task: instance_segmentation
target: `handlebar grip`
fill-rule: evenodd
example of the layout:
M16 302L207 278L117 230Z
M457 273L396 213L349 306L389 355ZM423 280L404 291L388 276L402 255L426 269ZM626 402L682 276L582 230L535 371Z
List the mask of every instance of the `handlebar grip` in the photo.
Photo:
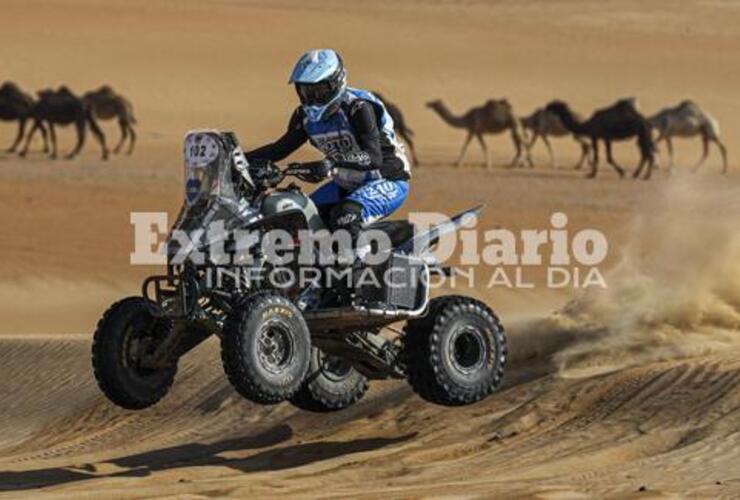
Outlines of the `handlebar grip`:
M284 171L285 174L301 178L304 177L315 177L316 173L315 169L311 165L311 163L291 163Z

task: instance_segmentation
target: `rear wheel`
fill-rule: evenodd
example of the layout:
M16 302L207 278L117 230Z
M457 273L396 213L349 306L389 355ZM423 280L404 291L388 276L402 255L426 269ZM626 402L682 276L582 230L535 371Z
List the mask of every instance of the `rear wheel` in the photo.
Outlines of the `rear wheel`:
M449 296L433 299L426 317L407 323L404 344L404 353L409 381L416 392L426 400L445 405L459 405L468 404L481 400L492 392L500 385L503 375L507 352L503 327L493 311L480 301L460 296Z
M101 390L114 403L126 409L143 409L156 403L167 393L173 382L177 369L176 364L160 368L146 368L140 363L145 354L151 353L164 338L171 333L172 325L168 319L155 317L152 313L155 304L141 297L130 297L117 302L106 311L97 326L94 336L92 351L92 361L95 378Z
M360 400L365 394L368 388L368 380L345 360L339 357L324 354L320 349L313 347L309 371L303 386L290 400L294 405L305 410L319 412L328 412L341 410Z
M221 346L221 352L224 369L231 383L240 394L251 401L264 404L274 404L289 398L300 388L308 369L311 345L309 331L300 311L288 299L273 292L260 292L241 298L225 322Z

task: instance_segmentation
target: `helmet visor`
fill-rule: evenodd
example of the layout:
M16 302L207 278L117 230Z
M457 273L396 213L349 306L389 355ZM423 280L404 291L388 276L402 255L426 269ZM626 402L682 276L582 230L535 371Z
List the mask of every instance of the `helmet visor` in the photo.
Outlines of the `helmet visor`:
M336 95L339 89L336 81L325 81L311 84L301 83L296 83L296 90L300 100L303 105L314 106L320 106L328 104Z

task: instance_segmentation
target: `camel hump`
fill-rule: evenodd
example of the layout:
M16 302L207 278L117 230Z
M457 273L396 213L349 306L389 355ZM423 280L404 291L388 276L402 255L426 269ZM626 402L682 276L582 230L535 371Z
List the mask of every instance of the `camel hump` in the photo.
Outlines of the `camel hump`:
M499 99L491 99L487 102L496 105L505 106L510 107L511 106L507 98L501 98Z
M679 103L678 107L681 108L685 108L698 107L696 103L691 99L684 99Z
M638 102L636 97L632 96L619 99L616 104L617 107L622 107L636 110L638 106Z
M57 94L61 96L74 96L73 92L65 85L61 85L57 90Z
M113 89L110 85L105 84L100 86L97 90L89 92L85 95L90 96L98 96L104 98L115 98L117 95Z
M42 89L36 92L37 96L42 99L47 98L55 94L55 93L52 89L48 88L44 89Z
M544 108L539 107L534 110L531 114L524 116L520 117L520 121L524 124L531 125L537 120L541 119L545 112Z
M504 99L488 99L484 105L485 108L497 110L495 109L511 109L511 105L508 100L504 98Z
M4 81L0 87L0 93L18 93L21 91L20 90L19 86L15 83L11 81Z
M544 109L546 111L552 113L559 111L568 110L570 109L568 105L565 101L558 99L554 99L547 104Z

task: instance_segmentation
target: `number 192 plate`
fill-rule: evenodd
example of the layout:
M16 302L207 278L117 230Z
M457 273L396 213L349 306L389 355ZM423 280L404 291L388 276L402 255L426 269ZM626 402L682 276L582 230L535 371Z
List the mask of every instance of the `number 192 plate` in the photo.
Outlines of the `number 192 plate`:
M184 152L186 166L192 167L203 167L209 164L218 158L219 152L219 143L211 134L199 132L189 134L185 139Z

